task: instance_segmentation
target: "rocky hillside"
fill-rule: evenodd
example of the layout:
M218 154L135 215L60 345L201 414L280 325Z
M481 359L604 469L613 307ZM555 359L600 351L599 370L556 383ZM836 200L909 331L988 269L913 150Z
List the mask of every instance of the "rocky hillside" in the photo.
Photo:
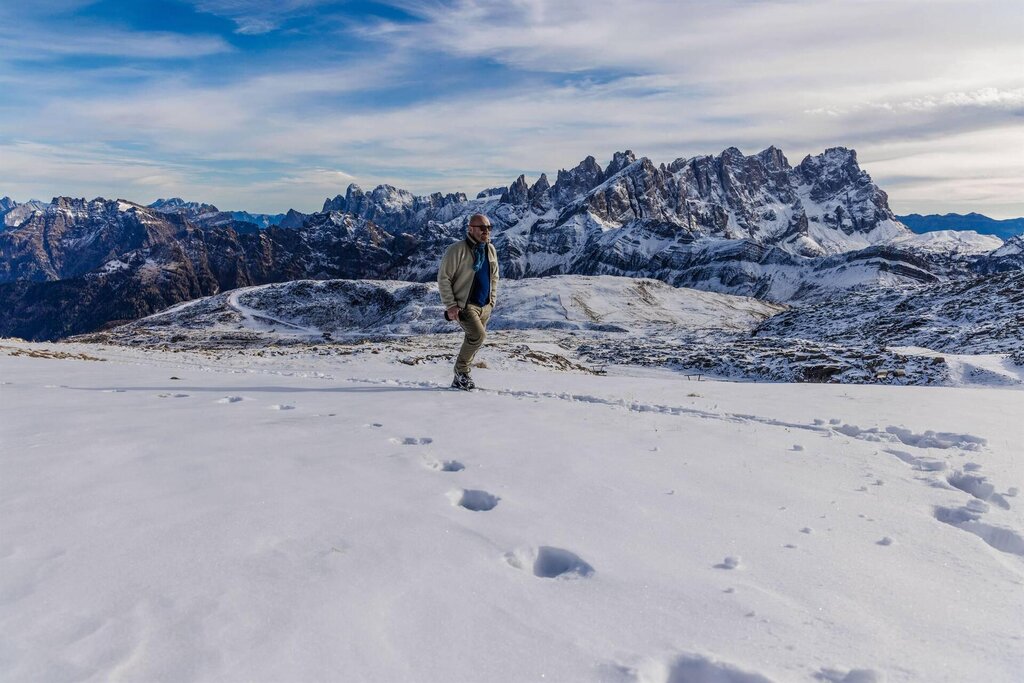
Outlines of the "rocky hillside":
M324 337L353 339L445 333L456 329L454 324L444 320L436 284L381 280L301 280L236 290L188 302L102 333L102 338L111 343L156 345L187 340L193 346L210 342L220 336L231 342L251 334L269 341L318 342ZM597 276L559 276L504 282L501 287L501 315L495 317L489 330L554 330L574 332L670 333L716 330L747 334L764 320L787 307L750 298L676 288L654 280Z
M953 280L907 290L880 288L858 292L854 296L837 294L823 301L794 308L766 320L753 332L757 336L808 340L865 347L924 347L936 351L961 354L1011 354L1024 348L1024 269L1015 269L989 276Z
M1015 360L986 357L979 363L959 356L898 348L923 344L951 353L1002 353L1021 346L1022 273L994 275L983 288L943 285L928 286L901 300L860 296L794 310L755 299L671 287L659 281L605 276L559 276L511 281L503 285L500 308L491 327L487 353L569 369L591 371L622 364L677 368L688 374L777 381L910 384L956 383L1021 384L1024 370ZM192 301L113 329L77 338L82 341L180 350L266 348L296 344L316 347L328 340L338 353L354 353L376 344L390 344L408 353L403 362L449 362L459 339L454 324L443 321L435 284L396 281L304 280L242 289ZM992 303L971 315L970 301L983 295Z

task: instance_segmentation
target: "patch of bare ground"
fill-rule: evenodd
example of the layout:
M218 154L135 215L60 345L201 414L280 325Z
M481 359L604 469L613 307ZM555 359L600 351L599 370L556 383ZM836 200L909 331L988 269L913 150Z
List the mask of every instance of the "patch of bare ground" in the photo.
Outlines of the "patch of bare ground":
M55 351L43 349L25 349L14 347L0 346L0 350L10 356L25 356L34 358L57 359L68 359L94 361L106 361L106 359L92 356L82 353L72 353L60 351Z

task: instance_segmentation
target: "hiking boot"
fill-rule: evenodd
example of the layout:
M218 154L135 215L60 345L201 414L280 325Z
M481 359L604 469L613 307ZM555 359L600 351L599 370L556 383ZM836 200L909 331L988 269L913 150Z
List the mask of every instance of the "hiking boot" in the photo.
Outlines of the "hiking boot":
M463 373L455 372L454 378L451 387L457 389L468 391L474 389L475 385L472 379L468 373Z

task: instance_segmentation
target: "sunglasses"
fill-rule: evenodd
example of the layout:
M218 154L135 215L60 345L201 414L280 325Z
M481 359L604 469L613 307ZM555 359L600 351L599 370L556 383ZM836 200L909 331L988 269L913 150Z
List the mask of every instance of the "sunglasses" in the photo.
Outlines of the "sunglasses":
M481 230L490 231L494 228L490 225L470 225L470 227L476 228Z

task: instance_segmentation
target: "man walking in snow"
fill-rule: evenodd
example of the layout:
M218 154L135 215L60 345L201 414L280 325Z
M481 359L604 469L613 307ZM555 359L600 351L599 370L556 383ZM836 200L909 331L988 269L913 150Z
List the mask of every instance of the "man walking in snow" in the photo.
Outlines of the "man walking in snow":
M466 333L455 364L455 372L452 387L463 390L475 389L475 385L470 375L472 362L486 336L486 327L495 302L499 276L496 250L490 241L492 226L487 216L478 213L470 217L466 238L450 246L445 253L439 267L438 284L446 319L458 322Z

